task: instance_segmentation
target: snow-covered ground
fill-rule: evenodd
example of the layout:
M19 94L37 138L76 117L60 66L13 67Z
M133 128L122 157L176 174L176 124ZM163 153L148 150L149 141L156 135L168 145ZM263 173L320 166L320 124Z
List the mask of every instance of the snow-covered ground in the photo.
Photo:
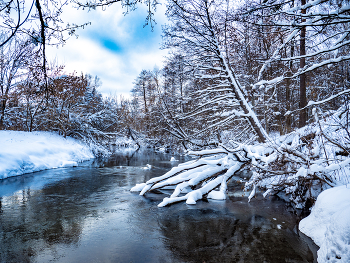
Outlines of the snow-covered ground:
M299 227L300 231L312 238L315 243L321 248L318 251L318 263L330 262L345 263L350 262L350 184L325 190L319 195L310 215L301 221Z
M80 162L94 158L94 156L89 147L71 138L64 138L54 133L48 132L33 132L11 131L0 131L0 179L52 168L75 166Z

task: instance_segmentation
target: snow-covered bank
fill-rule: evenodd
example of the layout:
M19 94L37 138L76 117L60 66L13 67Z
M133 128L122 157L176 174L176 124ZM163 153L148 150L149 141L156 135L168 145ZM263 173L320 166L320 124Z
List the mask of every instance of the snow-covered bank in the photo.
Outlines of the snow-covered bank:
M318 251L318 263L330 262L345 263L350 262L350 184L325 190L319 195L310 215L301 221L299 227L300 231L312 238L315 243L321 248Z
M94 158L94 156L88 146L83 144L78 141L71 138L64 138L54 133L48 132L33 132L11 131L0 131L0 179L52 168L75 166L80 162Z

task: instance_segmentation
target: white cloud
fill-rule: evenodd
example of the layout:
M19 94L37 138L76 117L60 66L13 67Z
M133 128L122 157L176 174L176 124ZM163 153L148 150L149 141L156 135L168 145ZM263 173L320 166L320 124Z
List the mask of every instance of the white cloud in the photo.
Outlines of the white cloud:
M161 40L161 24L165 23L165 7L158 7L156 14L157 25L152 33L149 26L143 28L144 22L147 14L146 9L142 6L125 16L120 6L117 4L106 9L106 11L99 10L91 11L90 12L68 8L64 12L63 19L68 22L79 24L90 21L92 25L78 31L79 39L73 38L69 39L64 47L48 49L48 57L52 60L56 58L58 64L64 64L66 73L74 71L88 73L92 75L96 75L101 78L103 84L100 90L104 95L117 95L122 94L127 97L133 85L132 83L141 71L143 69L152 69L156 66L161 67L162 63L167 52L159 49ZM107 46L108 43L113 46Z

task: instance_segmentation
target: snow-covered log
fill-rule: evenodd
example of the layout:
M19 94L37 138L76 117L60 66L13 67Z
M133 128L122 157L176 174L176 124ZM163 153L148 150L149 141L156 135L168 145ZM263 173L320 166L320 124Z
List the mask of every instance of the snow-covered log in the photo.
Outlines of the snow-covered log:
M145 183L137 185L130 190L134 192L140 192L140 196L150 191L170 186L176 186L170 197L165 198L158 206L164 206L181 201L186 201L187 204L194 204L199 200L206 196L213 199L225 199L225 195L227 187L227 183L230 179L246 162L239 160L232 154L223 149L215 149L217 150L203 151L195 153L197 155L212 155L208 157L203 157L197 160L185 163L173 168L168 172L162 176L150 179ZM212 191L220 186L219 191Z
M244 167L250 167L252 175L245 185L245 190L252 190L248 200L249 202L256 193L258 188L264 189L264 197L272 194L283 193L298 208L304 207L308 201L311 205L315 200L317 196L323 189L343 184L348 183L350 175L349 140L349 135L344 127L347 122L347 117L342 108L324 120L318 120L314 123L282 137L277 140L254 145L242 144L235 142L232 148L223 145L219 148L199 151L192 151L188 153L199 158L196 160L181 164L160 177L153 178L145 183L137 185L130 190L144 195L150 191L167 187L173 186L174 190L170 197L166 197L158 206L164 206L185 200L187 204L194 204L199 200L204 198L221 199L226 199L227 182Z

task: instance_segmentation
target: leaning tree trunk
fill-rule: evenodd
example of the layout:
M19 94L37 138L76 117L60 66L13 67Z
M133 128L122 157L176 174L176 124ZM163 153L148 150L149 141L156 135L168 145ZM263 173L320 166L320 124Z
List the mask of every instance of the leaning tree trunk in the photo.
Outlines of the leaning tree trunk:
M239 102L240 106L244 113L245 117L251 125L253 129L258 136L261 142L266 142L268 139L268 134L262 126L257 116L248 103L242 91L240 84L236 78L233 69L225 57L223 52L222 52L211 21L211 17L208 8L206 10L207 19L214 45L215 45L216 53L223 69L228 77L230 84L230 86L236 98Z
M261 142L266 142L268 139L268 135L264 128L262 126L255 113L250 106L244 96L240 85L234 74L232 67L230 67L226 60L221 55L221 53L218 46L218 48L220 55L221 59L230 81L230 85L234 93L240 104L240 106L244 112L246 116L246 118L251 125L253 129L258 136Z

